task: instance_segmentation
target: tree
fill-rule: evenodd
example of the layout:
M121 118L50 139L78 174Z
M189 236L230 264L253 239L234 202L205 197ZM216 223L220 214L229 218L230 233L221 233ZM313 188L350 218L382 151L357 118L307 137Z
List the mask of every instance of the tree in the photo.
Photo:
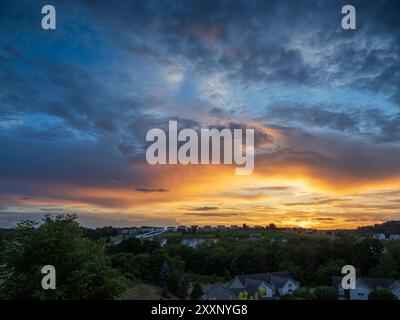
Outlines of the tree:
M242 292L240 292L238 296L238 299L241 300L248 300L249 298L248 292L246 291Z
M202 288L199 283L195 283L192 290L190 294L190 299L193 300L197 300L203 295L203 291Z
M315 295L316 300L338 300L338 293L336 289L332 287L318 287L313 290L313 294Z
M189 283L187 278L185 274L181 273L179 276L179 280L176 294L179 298L186 299L186 298L188 294L189 287Z
M160 271L160 276L159 283L160 287L164 290L166 289L168 285L168 281L170 274L170 267L169 269L168 261L165 261Z
M316 297L314 293L308 288L301 288L296 290L292 293L286 294L281 296L281 300L316 300Z
M140 240L135 238L129 238L125 240L124 240L114 248L115 252L120 252L127 253L138 254L142 252L142 246Z
M397 297L390 291L386 289L376 289L369 294L368 299L369 300L397 300Z
M344 260L340 260L329 261L326 263L322 265L320 265L316 271L316 282L320 285L329 285L331 282L332 275L340 274L341 272L342 267L346 264Z
M372 275L377 277L396 278L399 276L399 266L398 264L391 253L387 253L380 257L380 258L378 263L375 268L372 269L371 272Z
M15 231L14 240L7 242L2 254L3 283L0 288L0 297L7 299L110 299L120 296L125 290L128 283L116 270L111 268L111 264L101 245L84 237L81 229L76 221L76 215L61 215L54 218L48 215L43 219L43 223L39 225L31 221L23 221L19 223ZM41 286L42 275L41 270L44 265L53 265L56 270L56 290L43 290Z
M354 261L353 265L360 269L363 274L369 274L371 269L376 266L379 260L383 253L384 249L383 245L379 240L375 239L365 239L355 244L354 248Z
M261 287L253 294L255 295L248 295L250 294L246 291L240 292L238 296L238 299L241 300L261 300L264 295L266 291L266 289L262 287Z

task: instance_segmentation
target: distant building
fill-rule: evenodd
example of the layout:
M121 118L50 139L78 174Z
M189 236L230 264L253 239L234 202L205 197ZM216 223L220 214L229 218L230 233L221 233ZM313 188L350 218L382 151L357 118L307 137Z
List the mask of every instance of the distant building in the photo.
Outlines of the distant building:
M183 239L181 243L182 245L190 247L195 248L204 243L204 239Z
M155 231L156 228L155 227L147 226L144 226L140 227L140 233L146 233Z
M376 239L380 240L384 240L386 239L385 234L381 233L377 233L373 235L373 238Z
M278 299L282 295L291 293L300 288L300 283L293 279L288 272L273 272L269 273L250 274L237 276L231 280L229 284L225 287L220 283L213 285L210 289L206 291L202 298L204 300L238 300L240 293L247 292L249 296L254 296L260 289L264 289L264 295L260 298L265 300Z
M169 227L167 227L167 232L173 232L177 231L177 227L171 226Z
M121 229L120 234L123 235L136 235L138 233L138 229L137 227L133 227L131 228L127 228Z
M334 276L332 279L332 286L338 290L339 299L346 300L368 300L368 297L371 292L377 289L385 289L390 291L400 300L400 280L379 278L361 277L356 279L356 289L344 290L341 284L342 277L338 276Z
M227 228L223 225L218 225L217 228L217 230L224 230Z
M262 239L262 235L260 234L250 234L249 236L249 240L256 241L260 240Z
M185 226L178 226L176 231L178 232L182 232L187 231L187 227Z
M195 239L183 239L181 242L182 245L194 248L198 247L200 245L204 245L208 246L213 244L217 242L219 240L217 239L210 239L204 238L206 239L201 238L197 238Z
M212 230L212 226L208 225L204 226L200 229L203 231L207 231L205 232L210 231Z
M400 234L392 234L389 236L389 240L400 240Z
M239 226L235 225L231 225L229 229L234 231L235 230L239 230Z

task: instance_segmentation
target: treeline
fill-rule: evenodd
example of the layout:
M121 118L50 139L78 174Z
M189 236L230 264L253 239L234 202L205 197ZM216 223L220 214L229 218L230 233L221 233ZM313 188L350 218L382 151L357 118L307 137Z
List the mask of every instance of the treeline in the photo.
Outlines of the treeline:
M277 240L276 231L265 231L263 239L255 241L243 238L239 239L231 234L220 234L218 242L193 248L182 245L178 239L170 239L166 245L161 247L159 241L128 238L116 246L95 234L89 234L79 226L74 215L54 217L47 216L40 225L27 221L21 222L16 229L1 236L0 243L0 299L113 299L121 297L127 289L140 282L155 284L161 287L165 294L170 293L180 298L198 298L201 294L201 284L226 281L239 274L256 273L275 271L289 271L296 280L300 281L302 287L316 288L331 285L331 276L340 274L342 266L349 264L356 266L358 276L370 276L388 278L400 278L400 241L381 241L367 237L362 239L347 233L339 234L333 238L320 238L307 236L281 237ZM41 290L41 268L45 265L54 265L57 271L57 290ZM311 291L313 295L332 295L324 289ZM268 236L268 232L274 232L274 239ZM108 234L112 229L100 231Z
M390 221L380 224L376 224L372 226L359 227L357 230L360 233L368 234L375 233L383 233L387 236L393 234L400 234L400 221Z
M165 261L175 270L185 273L205 275L213 279L229 280L236 275L250 273L257 273L271 271L288 271L304 286L310 287L329 286L333 275L340 275L342 267L348 263L356 267L358 276L370 276L388 278L400 278L400 243L392 241L383 243L378 240L369 238L359 239L354 236L344 234L334 238L297 237L283 241L272 241L268 238L258 241L244 240L238 240L232 237L223 237L215 244L193 248L182 245L177 241L172 241L161 249L157 242L149 241L142 242L136 239L125 240L120 244L108 250L113 262L113 266L121 270L128 276L133 276L137 279L155 283L159 282L159 270Z
M228 279L238 274L255 273L271 271L288 271L304 286L312 286L331 285L331 275L340 275L341 269L346 264L354 265L357 269L359 276L372 276L388 278L400 278L400 242L389 242L384 244L378 240L367 238L360 240L352 236L343 236L332 239L305 237L292 238L286 241L272 241L268 239L257 241L226 239L222 239L212 246L193 248L180 245L166 246L164 250L169 256L181 258L185 265L185 271L208 275L217 275Z

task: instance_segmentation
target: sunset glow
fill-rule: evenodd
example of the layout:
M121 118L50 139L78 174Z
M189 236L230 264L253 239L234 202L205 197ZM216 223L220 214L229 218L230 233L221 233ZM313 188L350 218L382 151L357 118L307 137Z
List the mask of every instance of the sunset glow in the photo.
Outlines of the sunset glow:
M352 33L341 30L339 6L327 3L322 8L305 6L302 0L291 6L279 1L264 7L262 3L244 8L239 3L206 5L200 10L188 3L184 6L167 2L158 5L150 1L126 3L115 7L112 16L103 0L96 7L85 1L75 4L59 1L59 30L52 32L31 27L39 23L22 11L40 12L38 4L28 1L21 9L13 8L9 16L1 16L0 25L3 35L0 45L0 225L8 228L21 219L37 219L47 213L77 213L86 226L177 225L269 225L325 229L348 228L399 219L400 201L400 78L398 21L382 3L365 7L359 18L374 16ZM235 165L151 165L146 162L146 132L153 128L168 128L168 120L176 120L184 128L255 128L255 171L250 176L236 176Z

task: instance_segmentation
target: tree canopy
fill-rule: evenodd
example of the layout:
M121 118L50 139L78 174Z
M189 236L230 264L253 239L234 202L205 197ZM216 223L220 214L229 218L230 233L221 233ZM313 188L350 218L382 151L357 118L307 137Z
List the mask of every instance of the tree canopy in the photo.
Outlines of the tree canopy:
M111 299L121 295L125 290L128 281L116 270L111 268L110 260L105 254L102 246L98 243L85 238L74 215L61 215L56 217L46 216L40 224L30 221L24 221L18 224L11 239L5 242L1 255L2 282L0 288L0 297L7 299ZM56 290L44 290L41 286L41 281L44 276L41 272L42 266L51 265L55 267L56 273Z

